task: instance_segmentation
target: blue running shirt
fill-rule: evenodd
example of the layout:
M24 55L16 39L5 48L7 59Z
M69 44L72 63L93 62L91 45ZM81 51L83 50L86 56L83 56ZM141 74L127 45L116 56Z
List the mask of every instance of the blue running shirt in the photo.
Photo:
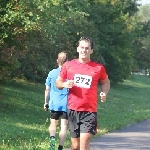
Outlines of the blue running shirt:
M68 89L64 88L61 90L59 90L56 86L56 80L60 72L61 68L56 68L58 69L53 69L53 70L49 72L48 77L47 77L45 85L49 86L50 88L50 93L49 108L50 110L59 111L63 111L67 112L67 105L68 93Z

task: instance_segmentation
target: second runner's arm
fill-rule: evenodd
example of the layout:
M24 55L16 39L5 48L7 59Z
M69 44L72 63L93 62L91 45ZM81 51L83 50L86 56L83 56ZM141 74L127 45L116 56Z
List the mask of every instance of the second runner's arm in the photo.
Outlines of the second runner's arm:
M50 96L50 86L46 85L45 94L45 100L44 109L47 110L48 110L49 105L48 107L48 105Z

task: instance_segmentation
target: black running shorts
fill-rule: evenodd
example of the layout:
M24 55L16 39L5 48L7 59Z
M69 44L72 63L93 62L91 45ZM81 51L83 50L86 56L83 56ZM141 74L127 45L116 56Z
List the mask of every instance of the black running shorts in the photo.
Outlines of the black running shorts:
M70 133L72 138L76 138L80 137L80 133L89 133L94 135L96 134L97 124L97 113L95 112L88 112L82 111L68 110L68 120L70 129Z
M50 118L52 119L59 120L60 116L61 118L62 119L67 119L68 121L68 117L67 112L59 111L55 111L51 110L50 113Z

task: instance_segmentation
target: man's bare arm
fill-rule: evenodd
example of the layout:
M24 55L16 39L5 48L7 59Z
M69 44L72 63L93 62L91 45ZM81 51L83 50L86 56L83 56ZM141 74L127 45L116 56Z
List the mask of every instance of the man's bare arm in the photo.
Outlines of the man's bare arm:
M107 79L103 80L99 83L101 83L101 91L107 95L108 91L109 93L110 87L110 81L107 77Z
M49 102L50 91L50 87L46 85L45 94L45 104Z
M56 80L56 87L59 89L63 89L64 88L63 83L64 85L64 81L59 75L58 78Z
M101 94L100 92L101 102L105 102L106 101L106 97L110 89L110 81L107 77L107 79L101 81L101 92L102 90Z
M45 111L49 111L48 110L49 105L48 105L50 97L50 86L47 86L46 84L45 95L45 100L44 107Z
M63 79L59 76L58 77L56 80L56 87L59 89L68 88L72 88L74 83L74 81L72 80L67 80L67 82L63 81L65 80Z

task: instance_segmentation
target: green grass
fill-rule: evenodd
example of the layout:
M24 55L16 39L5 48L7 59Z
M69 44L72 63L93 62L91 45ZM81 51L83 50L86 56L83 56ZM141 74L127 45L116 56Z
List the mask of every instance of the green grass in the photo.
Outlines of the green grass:
M48 125L49 127L49 112L45 112L43 109L44 97L45 86L41 84L24 82L19 81L13 82L8 83L4 86L3 95L2 99L0 99L0 150L45 150L48 148L49 140ZM98 116L98 134L95 136L100 136L104 134L115 130L120 129L128 125L145 120L150 118L150 101L149 97L150 85L150 78L146 76L133 76L128 80L121 84L112 87L108 95L108 99L106 103L101 103L99 99ZM65 142L65 147L70 147L70 137L68 131L67 139ZM58 137L58 131L57 134Z

